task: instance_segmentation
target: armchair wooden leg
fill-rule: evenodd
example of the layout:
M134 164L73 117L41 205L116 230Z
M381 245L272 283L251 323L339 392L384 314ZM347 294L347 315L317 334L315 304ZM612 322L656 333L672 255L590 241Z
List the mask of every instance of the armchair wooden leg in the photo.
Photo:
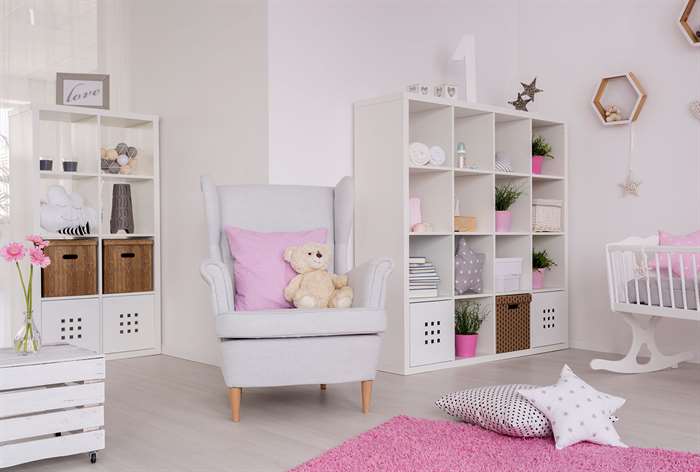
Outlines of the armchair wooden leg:
M320 384L320 388L323 392L324 391L327 389L327 384Z
M361 381L362 403L362 410L364 414L368 413L369 411L371 399L372 388L373 380Z
M231 417L233 422L240 422L240 405L242 392L241 388L234 387L229 389L229 396L231 407Z

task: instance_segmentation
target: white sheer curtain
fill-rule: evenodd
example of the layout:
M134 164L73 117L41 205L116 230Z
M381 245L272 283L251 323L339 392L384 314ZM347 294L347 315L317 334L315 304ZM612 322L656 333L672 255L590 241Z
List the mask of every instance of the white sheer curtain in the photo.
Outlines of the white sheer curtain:
M6 185L6 173L11 172L6 155L8 141L8 113L15 108L30 103L55 103L55 72L100 72L100 45L98 18L106 13L103 8L114 9L118 0L0 0L0 244L7 242L12 216L5 211L4 202L12 196L12 189ZM8 292L16 289L16 282L8 264L0 260L0 346L10 345L12 320L17 315L10 313Z

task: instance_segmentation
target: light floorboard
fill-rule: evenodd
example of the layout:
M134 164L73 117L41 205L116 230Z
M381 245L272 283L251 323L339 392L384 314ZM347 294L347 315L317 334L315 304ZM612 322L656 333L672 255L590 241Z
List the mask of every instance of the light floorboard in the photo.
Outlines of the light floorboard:
M42 461L17 467L12 471L91 472L268 471L286 470L398 414L428 418L447 418L432 405L442 393L473 386L501 383L553 384L563 363L568 363L577 373L600 390L627 397L628 402L620 411L617 427L623 439L630 445L700 452L700 364L683 364L677 369L648 374L624 375L590 370L588 362L599 355L589 351L567 350L485 364L438 371L406 377L380 373L373 386L372 408L368 415L361 414L360 384L329 384L325 392L316 385L281 388L245 389L242 399L240 424L231 422L227 392L218 368L165 356L109 361L107 365L106 449L98 454L98 462L92 466L85 455Z

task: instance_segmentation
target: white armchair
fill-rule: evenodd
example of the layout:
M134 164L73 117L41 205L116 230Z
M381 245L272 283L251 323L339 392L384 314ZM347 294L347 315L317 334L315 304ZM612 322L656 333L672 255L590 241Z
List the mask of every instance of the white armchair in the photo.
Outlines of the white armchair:
M335 187L285 186L261 185L215 186L208 177L202 177L201 182L208 224L210 257L201 264L201 274L211 288L213 312L222 350L222 372L229 391L233 421L239 421L242 388L310 384L320 384L323 391L327 384L361 381L362 412L368 411L381 345L381 335L386 327L384 310L386 282L393 266L389 259L374 259L348 271L347 254L351 236L353 208L352 179L346 177ZM328 270L341 274L347 272L354 294L353 307L346 309L236 311L234 299L233 262L223 229L227 225L258 231L292 231L323 227L328 230L328 240L334 252L333 266Z

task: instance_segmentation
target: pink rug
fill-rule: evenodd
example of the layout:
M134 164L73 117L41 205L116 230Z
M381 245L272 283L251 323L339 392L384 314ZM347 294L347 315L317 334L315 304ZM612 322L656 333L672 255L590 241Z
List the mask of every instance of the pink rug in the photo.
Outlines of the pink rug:
M599 471L608 472L700 472L700 455L659 449L619 448L581 443L557 452L551 439L519 439L500 435L475 426L453 421L438 421L398 416L356 437L294 469L294 472L386 471L457 472L462 471L485 472L551 472Z

